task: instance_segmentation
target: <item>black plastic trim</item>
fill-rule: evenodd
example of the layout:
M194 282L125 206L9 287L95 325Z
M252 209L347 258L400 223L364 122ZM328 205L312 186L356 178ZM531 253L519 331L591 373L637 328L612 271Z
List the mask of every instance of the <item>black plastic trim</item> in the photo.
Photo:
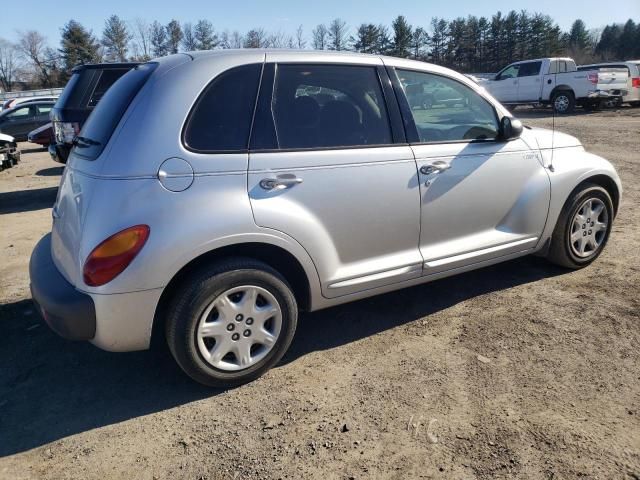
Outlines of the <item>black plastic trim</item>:
M75 289L61 274L55 265L51 256L51 232L39 241L32 253L29 268L32 297L39 311L50 328L59 335L70 340L89 340L94 338L96 330L96 319L95 308L92 297Z

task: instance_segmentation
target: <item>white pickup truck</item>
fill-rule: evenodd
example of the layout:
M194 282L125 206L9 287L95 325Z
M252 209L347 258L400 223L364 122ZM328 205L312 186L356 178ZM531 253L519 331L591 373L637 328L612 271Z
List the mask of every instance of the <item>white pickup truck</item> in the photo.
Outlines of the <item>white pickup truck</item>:
M613 68L587 70L578 71L575 62L570 58L543 58L512 63L501 70L494 78L480 79L478 83L502 103L508 105L539 104L551 104L558 113L570 113L577 104L588 108L597 106L601 101L615 99L627 94L628 70Z

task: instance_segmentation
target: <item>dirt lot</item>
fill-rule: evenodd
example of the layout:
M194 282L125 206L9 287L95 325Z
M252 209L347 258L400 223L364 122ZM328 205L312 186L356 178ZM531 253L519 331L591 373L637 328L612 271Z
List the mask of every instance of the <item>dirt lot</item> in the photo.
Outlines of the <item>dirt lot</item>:
M0 479L122 479L369 478L423 478L640 479L640 208L640 109L619 111L558 118L557 129L579 136L590 150L609 158L617 167L626 190L610 242L602 257L591 267L574 273L557 269L536 258L526 258L422 286L303 316L293 347L280 366L250 385L227 391L210 391L189 381L163 351L111 355L88 344L64 342L41 323L29 299L27 267L31 248L50 227L50 213L61 171L42 151L25 151L21 165L0 174ZM551 126L547 112L515 111L531 126Z

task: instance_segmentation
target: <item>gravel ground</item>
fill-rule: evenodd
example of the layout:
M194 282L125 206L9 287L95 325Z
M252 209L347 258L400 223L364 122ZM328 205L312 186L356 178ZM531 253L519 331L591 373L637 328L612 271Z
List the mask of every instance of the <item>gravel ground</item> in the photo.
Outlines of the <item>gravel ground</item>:
M42 324L30 301L27 268L31 248L50 228L51 209L62 168L25 143L22 164L0 173L0 403L0 479L122 479L387 478L491 479L496 478L566 479L640 479L640 232L640 167L640 109L624 110L559 117L556 129L578 136L588 149L614 162L626 190L607 250L591 267L573 273L558 269L537 258L525 258L448 279L303 316L294 343L281 365L254 383L232 390L206 390L183 376L166 352L106 353L88 344L63 341ZM551 127L551 119L545 111L516 110L527 125Z

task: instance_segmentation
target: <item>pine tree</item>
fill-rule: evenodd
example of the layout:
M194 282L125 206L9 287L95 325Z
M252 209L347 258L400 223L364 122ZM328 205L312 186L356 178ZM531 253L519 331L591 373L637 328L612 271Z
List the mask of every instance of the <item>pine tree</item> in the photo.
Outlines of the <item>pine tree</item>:
M155 57L159 57L167 55L167 35L165 27L158 22L159 21L155 21L151 24L150 31L150 39L152 52Z
M411 55L412 35L412 27L406 20L404 16L400 15L392 22L393 35L392 54L397 57L407 58Z
M631 18L622 26L622 30L617 42L616 54L617 60L625 60L632 56L637 50L637 44L635 43L637 36L637 27L635 23Z
M380 24L377 27L377 35L375 44L374 49L374 53L379 54L389 54L391 47L391 40L387 26Z
M128 44L132 37L127 27L125 22L116 15L111 15L105 22L105 26L102 37L102 44L105 48L105 56L108 61L118 61L123 62L127 60Z
M356 52L372 54L372 53L376 53L376 44L379 33L378 28L373 24L367 24L363 23L358 28L355 37L350 38L353 48Z
M429 40L429 35L422 27L418 27L414 29L411 39L411 54L412 58L420 60L425 58L426 54L425 49L428 44Z
M337 19L332 20L328 28L328 46L329 50L341 51L347 49L347 40L348 30L346 22L339 18L335 18Z
M180 24L176 19L172 19L165 28L167 36L167 53L172 54L178 53L180 44L183 38L182 30Z
M218 42L212 23L207 20L199 20L194 27L194 37L196 44L196 48L199 50L210 50L216 47Z
M590 46L590 40L588 32L585 23L580 19L576 19L572 25L570 31L568 35L568 42L569 48L575 49L577 51L582 52L587 50Z
M93 34L78 22L74 20L70 20L62 29L61 34L61 47L59 50L63 63L63 68L66 73L62 79L66 81L73 67L80 64L92 63L101 61L101 56L99 50L99 45Z

